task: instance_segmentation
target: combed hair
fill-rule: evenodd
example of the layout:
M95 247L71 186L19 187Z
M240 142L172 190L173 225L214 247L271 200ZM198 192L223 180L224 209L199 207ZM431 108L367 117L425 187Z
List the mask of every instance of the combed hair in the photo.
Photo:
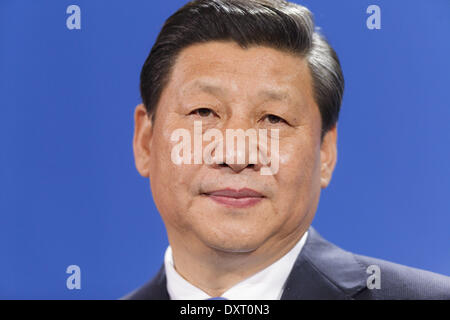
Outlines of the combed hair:
M320 110L322 121L322 136L337 123L344 90L344 79L340 63L336 53L324 37L315 27L312 14L306 7L285 1L279 0L195 0L188 3L166 20L149 55L146 60L141 71L140 86L142 100L150 117L154 119L158 103L163 89L168 83L172 68L180 51L191 45L211 41L234 41L244 49L253 46L266 46L295 54L307 60L313 80L314 98Z

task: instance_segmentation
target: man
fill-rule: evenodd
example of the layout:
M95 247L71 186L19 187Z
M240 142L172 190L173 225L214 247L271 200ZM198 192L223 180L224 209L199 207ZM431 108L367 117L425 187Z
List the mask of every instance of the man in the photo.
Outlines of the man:
M135 110L135 134L133 142L136 166L141 175L149 178L153 197L166 227L170 245L165 254L165 261L158 274L144 286L127 295L124 299L208 299L214 297L229 299L450 299L450 278L443 276L347 252L326 241L310 226L318 205L320 193L330 182L337 158L337 122L344 89L343 75L337 55L327 42L315 29L311 14L305 7L278 0L198 0L187 4L167 20L143 67L141 75L141 91L143 102ZM246 133L243 140L249 145L235 144L228 139L228 131ZM251 133L270 134L270 153L267 135L255 142Z

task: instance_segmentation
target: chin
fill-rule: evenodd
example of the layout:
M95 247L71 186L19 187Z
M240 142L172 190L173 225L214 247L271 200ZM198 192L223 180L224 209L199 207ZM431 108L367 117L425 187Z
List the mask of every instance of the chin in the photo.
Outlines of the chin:
M236 244L235 246L231 245L215 244L210 244L209 246L215 250L219 252L231 254L237 254L250 253L258 249L252 246L244 246Z
M204 242L206 245L218 251L226 253L249 253L254 251L260 247L264 242L264 240L260 232L256 232L256 234L250 235L248 233L244 233L237 231L230 237L230 232L224 233L219 233L215 232L207 236Z

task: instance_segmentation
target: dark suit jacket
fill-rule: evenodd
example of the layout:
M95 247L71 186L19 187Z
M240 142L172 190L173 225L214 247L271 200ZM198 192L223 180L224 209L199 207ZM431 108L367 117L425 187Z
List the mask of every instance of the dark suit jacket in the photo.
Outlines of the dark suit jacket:
M450 277L389 262L382 260L354 254L340 248L322 238L314 228L310 227L307 240L296 261L288 277L281 300L322 299L421 299L450 299ZM121 299L138 300L145 299L158 300L165 300L170 298L166 288L166 278L163 264L156 276L146 284ZM367 273L367 269L371 264L380 267L380 289L368 289L367 280L371 274Z

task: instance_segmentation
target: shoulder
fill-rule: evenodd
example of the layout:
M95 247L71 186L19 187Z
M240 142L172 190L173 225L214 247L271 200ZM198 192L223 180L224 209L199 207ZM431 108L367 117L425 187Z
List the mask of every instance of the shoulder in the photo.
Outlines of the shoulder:
M170 300L170 297L167 291L166 286L166 278L165 273L164 264L163 264L156 275L149 281L142 286L138 288L124 296L119 299L121 300Z
M450 299L450 277L428 271L402 265L384 260L352 253L353 257L366 271L368 280L373 285L367 285L365 289L355 296L356 299ZM374 285L377 280L379 285Z
M415 299L419 300L432 299L450 299L450 277L427 271L375 258L357 254L347 251L324 239L314 228L310 227L310 234L293 270L293 275L290 282L291 290L296 293L289 298L296 299L306 298L355 299L367 300L398 299ZM307 279L316 279L311 282Z

